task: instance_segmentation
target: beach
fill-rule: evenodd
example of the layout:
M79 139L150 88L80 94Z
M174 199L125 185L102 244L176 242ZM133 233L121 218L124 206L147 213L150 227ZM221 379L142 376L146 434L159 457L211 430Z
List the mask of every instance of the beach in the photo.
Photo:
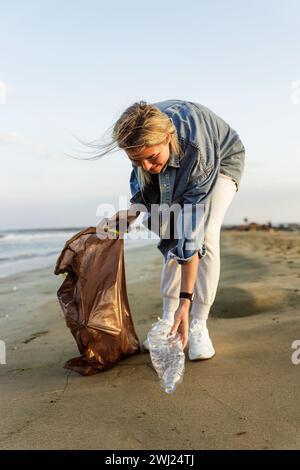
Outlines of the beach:
M223 449L300 449L300 366L292 362L292 343L300 338L300 232L257 232L221 231L221 274L216 299L211 311L208 327L216 350L215 358L205 361L189 361L186 351L185 375L174 395L167 395L161 388L148 353L142 352L119 362L113 369L85 378L63 367L67 360L79 354L74 340L66 324L55 293L64 279L53 274L54 266L23 272L2 278L0 284L0 339L6 343L6 364L0 364L1 407L0 449L7 449ZM162 256L153 243L125 251L126 278L129 302L136 332L142 343L151 325L162 313L162 301L159 290Z

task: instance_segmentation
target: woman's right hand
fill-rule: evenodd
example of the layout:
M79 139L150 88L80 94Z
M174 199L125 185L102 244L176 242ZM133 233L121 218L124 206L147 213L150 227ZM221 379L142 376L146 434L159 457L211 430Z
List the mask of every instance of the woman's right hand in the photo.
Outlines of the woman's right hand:
M118 234L123 234L128 232L129 225L137 218L139 214L133 215L128 216L128 210L123 210L115 213L111 218L107 218L103 219L100 223L99 229L105 232L113 231L113 233L118 232Z
M102 232L107 232L111 231L111 232L115 233L116 230L119 233L120 226L119 228L120 216L120 212L122 211L118 211L111 217L102 219L100 223L98 225L99 230L104 231ZM121 212L125 212L127 211L123 211Z

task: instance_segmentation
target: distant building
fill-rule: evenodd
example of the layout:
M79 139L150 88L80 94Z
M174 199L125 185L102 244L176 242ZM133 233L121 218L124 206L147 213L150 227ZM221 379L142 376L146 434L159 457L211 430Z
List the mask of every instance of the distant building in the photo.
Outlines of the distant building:
M266 224L261 224L254 222L249 222L249 223L237 225L223 226L221 230L227 230L250 231L254 231L252 232L261 231L265 231L271 233L275 231L300 231L300 224L296 223L288 223L272 224L270 221ZM244 219L244 221L246 220L248 219Z

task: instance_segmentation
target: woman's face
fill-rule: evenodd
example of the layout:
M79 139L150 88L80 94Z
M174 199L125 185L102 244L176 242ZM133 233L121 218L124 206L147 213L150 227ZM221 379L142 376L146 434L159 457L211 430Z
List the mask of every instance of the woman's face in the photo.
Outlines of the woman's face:
M163 168L166 164L169 159L170 153L169 147L169 143L171 139L171 135L169 133L164 142L158 145L146 147L142 150L138 149L134 149L126 152L131 161L135 163L138 166L142 166L144 170L150 172L148 173L156 174L160 173Z

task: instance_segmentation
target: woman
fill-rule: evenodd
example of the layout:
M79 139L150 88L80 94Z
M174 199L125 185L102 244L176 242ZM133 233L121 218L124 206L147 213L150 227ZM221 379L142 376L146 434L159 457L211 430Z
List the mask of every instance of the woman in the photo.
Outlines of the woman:
M163 299L163 318L169 321L172 326L170 334L178 331L182 337L183 348L189 343L189 356L190 360L211 358L215 353L206 324L216 294L220 272L220 232L223 218L239 187L244 168L245 149L236 131L217 115L203 105L193 102L174 99L148 104L144 101L137 102L125 110L115 124L113 130L113 143L124 150L132 163L130 186L132 195L130 213L142 203L148 213L148 226L151 230L156 231L151 222L150 210L153 203L169 206L175 203L179 204L183 211L184 204L204 208L203 229L202 234L191 239L184 236L162 238L157 246L163 255L163 262L160 288ZM118 213L108 221L106 229L118 219ZM189 242L197 241L198 245L192 249ZM149 349L146 339L143 344L145 349ZM189 328L189 310L191 314L192 320ZM129 223L136 217L131 216ZM161 224L158 231L161 235Z

